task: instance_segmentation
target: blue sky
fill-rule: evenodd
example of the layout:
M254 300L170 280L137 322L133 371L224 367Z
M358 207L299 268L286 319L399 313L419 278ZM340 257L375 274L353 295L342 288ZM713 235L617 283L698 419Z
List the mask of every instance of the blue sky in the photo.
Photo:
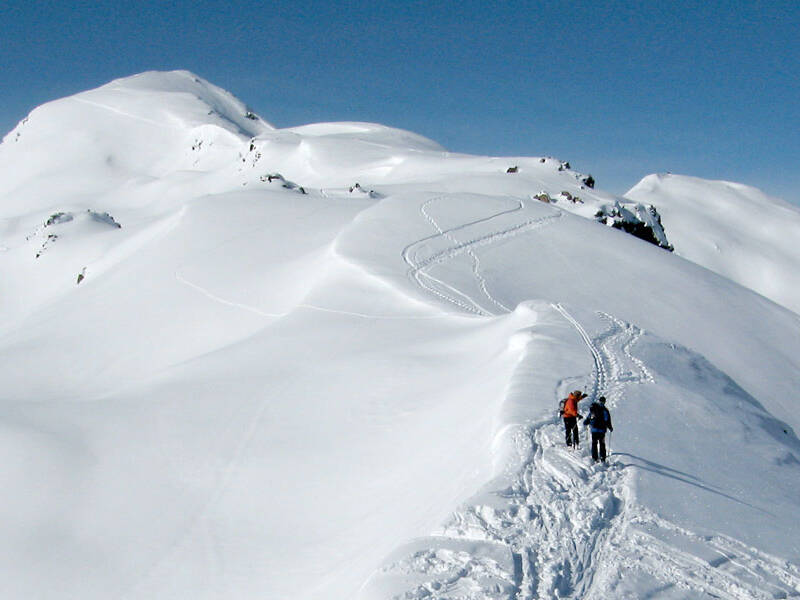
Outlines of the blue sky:
M648 173L665 171L747 183L800 205L800 1L740 2L557 2L308 2L280 3L188 1L158 2L8 1L0 5L0 129L5 134L36 105L145 70L188 69L237 95L266 119L279 127L331 120L374 121L418 132L455 151L494 155L551 155L571 162L573 168L594 174L600 188L621 194Z

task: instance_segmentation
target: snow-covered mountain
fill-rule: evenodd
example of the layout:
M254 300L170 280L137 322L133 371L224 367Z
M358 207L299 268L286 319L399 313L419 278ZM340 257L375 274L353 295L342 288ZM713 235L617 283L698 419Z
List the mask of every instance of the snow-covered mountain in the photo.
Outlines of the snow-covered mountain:
M758 292L800 315L800 252L797 247L800 236L800 209L783 201L767 196L759 190L741 184L668 174L647 176L625 195L637 201L657 205L665 226L680 255Z
M0 440L5 462L0 589L8 598L776 598L800 595L800 421L794 389L800 378L800 318L789 302L693 252L692 219L709 217L662 193L621 198L596 190L592 179L554 158L455 155L417 134L368 123L331 123L276 130L229 94L188 72L142 74L39 107L4 139L0 151ZM615 426L607 467L564 448L557 401L576 387L608 398ZM714 236L730 265L739 260L734 247L756 247L746 229L717 220ZM753 228L770 209L744 202L729 209L747 215ZM789 255L775 262L781 274L792 269Z

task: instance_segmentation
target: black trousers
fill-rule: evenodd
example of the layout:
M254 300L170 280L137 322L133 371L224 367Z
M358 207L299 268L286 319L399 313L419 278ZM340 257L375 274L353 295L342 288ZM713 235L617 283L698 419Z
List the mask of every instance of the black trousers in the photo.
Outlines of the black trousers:
M564 417L566 444L568 446L572 446L579 447L579 432L577 422L577 417Z
M605 461L606 457L605 432L592 432L592 457L596 462L598 459L598 455L600 460ZM598 452L598 445L599 447L599 455Z

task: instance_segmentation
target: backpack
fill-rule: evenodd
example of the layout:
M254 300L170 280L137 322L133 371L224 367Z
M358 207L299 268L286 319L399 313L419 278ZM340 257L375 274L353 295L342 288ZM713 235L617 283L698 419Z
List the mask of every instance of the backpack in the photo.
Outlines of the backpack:
M606 416L607 412L605 406L594 401L590 407L590 422L593 427L599 429L606 429L608 424L608 420Z
M566 399L562 399L559 403L559 416L563 416L566 402Z

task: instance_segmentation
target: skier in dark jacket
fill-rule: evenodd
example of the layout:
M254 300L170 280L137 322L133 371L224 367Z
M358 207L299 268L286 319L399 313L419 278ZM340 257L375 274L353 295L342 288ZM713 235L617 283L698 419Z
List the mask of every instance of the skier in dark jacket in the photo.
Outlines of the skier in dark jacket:
M592 436L592 458L596 461L601 460L605 462L606 458L606 454L605 437L606 431L613 431L610 414L605 405L606 401L606 397L602 396L597 401L592 403L589 413L589 417L585 421L584 425L590 428Z

